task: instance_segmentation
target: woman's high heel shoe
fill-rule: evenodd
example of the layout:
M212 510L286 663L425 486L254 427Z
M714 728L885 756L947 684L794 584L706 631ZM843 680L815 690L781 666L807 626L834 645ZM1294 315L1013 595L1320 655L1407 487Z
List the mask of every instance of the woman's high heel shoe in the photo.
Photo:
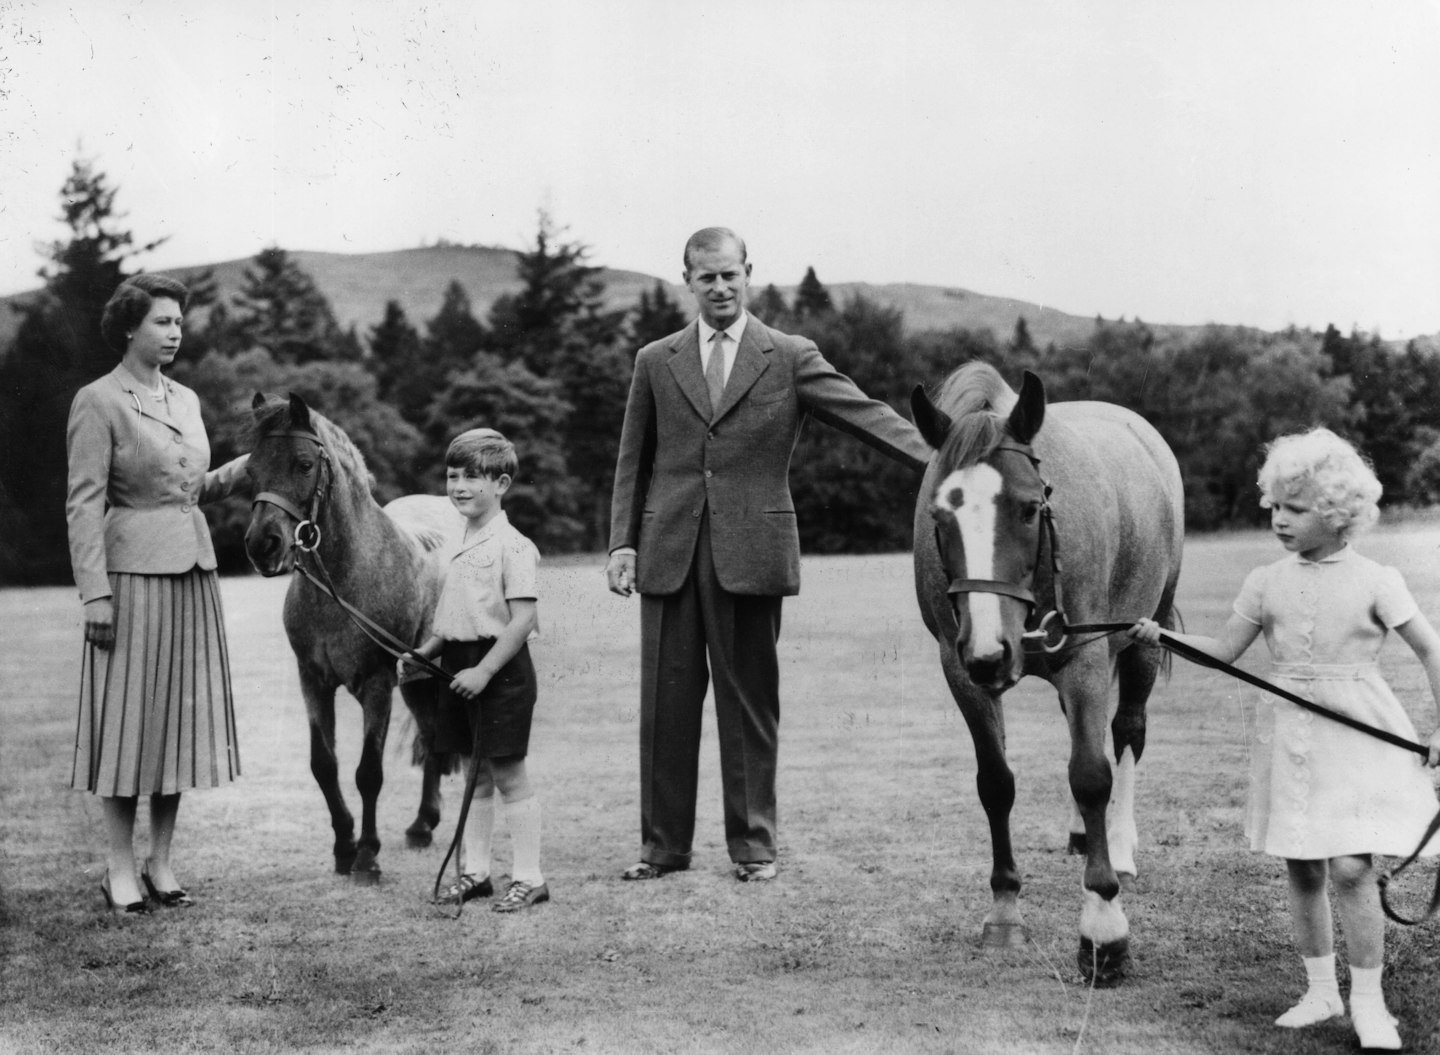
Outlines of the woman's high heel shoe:
M163 891L158 890L151 878L148 871L149 865L148 859L145 866L141 872L141 879L149 893L150 897L160 905L167 908L180 907L190 907L195 903L184 889L178 888L173 890Z
M100 888L106 902L107 907L112 913L145 914L150 913L150 906L144 899L121 906L117 905L111 893L108 869L100 884Z

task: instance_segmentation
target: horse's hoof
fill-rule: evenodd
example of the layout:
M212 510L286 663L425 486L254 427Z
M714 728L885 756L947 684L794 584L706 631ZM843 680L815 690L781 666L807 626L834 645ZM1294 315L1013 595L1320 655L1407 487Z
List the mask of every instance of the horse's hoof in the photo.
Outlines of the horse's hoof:
M1112 986L1119 983L1127 972L1130 960L1128 937L1096 947L1090 939L1081 936L1077 960L1078 966L1086 982L1098 987Z
M1070 832L1067 847L1067 854L1073 856L1085 856L1087 853L1087 838L1085 832Z
M1137 888L1137 878L1133 873L1123 872L1118 872L1117 876L1119 883L1120 892L1123 894L1134 894Z
M407 849L424 849L432 845L433 840L432 827L416 820L405 832Z
M355 854L348 855L336 854L334 860L334 869L336 874L343 875L347 875L351 874L355 860Z
M1008 923L984 922L982 932L981 949L1005 949L1022 947L1026 942L1029 936L1023 923Z
M381 881L381 870L378 866L373 868L351 871L350 877L353 884L363 886L378 886Z

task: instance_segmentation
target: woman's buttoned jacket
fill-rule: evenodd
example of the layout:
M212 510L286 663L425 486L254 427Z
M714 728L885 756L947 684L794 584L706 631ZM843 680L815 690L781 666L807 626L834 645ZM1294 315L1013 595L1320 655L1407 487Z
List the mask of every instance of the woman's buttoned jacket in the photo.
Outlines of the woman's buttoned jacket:
M182 574L195 567L215 569L216 560L208 526L199 505L230 495L244 480L248 454L209 472L210 450L197 393L165 377L166 399L160 402L121 365L113 371L80 389L72 402L67 431L68 489L66 508L73 573L83 602L112 594L108 573Z

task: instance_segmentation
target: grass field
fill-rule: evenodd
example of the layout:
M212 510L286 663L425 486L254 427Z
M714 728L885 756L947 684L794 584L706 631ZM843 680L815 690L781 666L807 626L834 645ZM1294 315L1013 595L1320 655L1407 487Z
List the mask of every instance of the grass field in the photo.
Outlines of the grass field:
M786 604L782 639L781 876L768 886L733 882L724 850L713 730L703 747L696 868L656 883L622 884L618 871L637 858L637 608L605 593L599 560L547 562L542 569L542 637L534 652L542 689L530 766L545 806L544 864L555 900L515 919L473 903L459 921L440 917L425 901L444 850L406 851L402 834L418 800L419 774L407 766L403 709L397 701L381 808L383 885L363 889L331 873L327 814L309 773L304 710L278 615L285 582L249 578L224 581L245 776L232 787L184 799L176 863L198 906L145 919L115 920L101 911L101 819L93 797L68 791L80 610L72 589L0 591L0 1052L749 1052L1352 1052L1353 1036L1342 1021L1294 1034L1270 1025L1302 988L1303 974L1289 936L1281 864L1244 849L1245 719L1254 691L1183 663L1152 701L1149 743L1139 774L1140 881L1125 903L1132 925L1133 973L1120 988L1090 992L1075 969L1080 862L1064 855L1066 734L1049 687L1029 679L1006 697L1009 743L1020 791L1013 822L1031 940L1023 949L983 954L976 939L988 902L989 841L974 791L973 753L914 605L908 556L807 559L804 594ZM1413 1051L1440 1053L1440 923L1388 932L1388 995ZM1281 554L1265 535L1200 538L1187 547L1180 602L1192 630L1218 626L1246 569ZM1430 618L1440 617L1440 532L1414 528L1377 533L1360 548L1401 568ZM1394 640L1385 651L1386 673L1426 733L1434 722L1420 667ZM358 761L358 706L341 706L342 770ZM445 842L459 784L449 779ZM1430 870L1403 893L1415 904ZM1263 648L1246 661L1263 670Z

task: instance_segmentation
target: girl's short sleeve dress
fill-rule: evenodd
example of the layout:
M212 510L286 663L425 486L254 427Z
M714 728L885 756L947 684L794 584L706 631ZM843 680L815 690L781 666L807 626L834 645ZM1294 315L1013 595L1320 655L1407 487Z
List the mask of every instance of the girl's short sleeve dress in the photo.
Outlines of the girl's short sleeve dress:
M1318 859L1357 854L1406 855L1413 851L1437 809L1435 786L1420 756L1266 694L1258 706L1246 832L1253 849L1289 859ZM1236 601L1234 612L1261 627L1273 660L1270 676L1278 685L1326 707L1411 740L1419 739L1412 721L1381 675L1376 660L1389 630L1410 620L1419 611L1399 573L1346 548L1318 563L1294 555L1250 572ZM1440 851L1439 836L1426 849L1427 856Z

